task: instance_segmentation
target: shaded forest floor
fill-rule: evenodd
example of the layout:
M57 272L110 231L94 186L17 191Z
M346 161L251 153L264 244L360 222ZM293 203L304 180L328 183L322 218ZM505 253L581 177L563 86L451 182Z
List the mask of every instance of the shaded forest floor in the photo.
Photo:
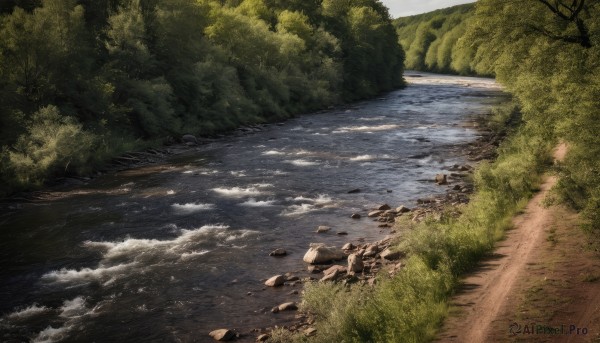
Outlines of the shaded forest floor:
M439 342L600 342L600 255L590 248L590 238L578 226L578 218L576 214L560 205L546 206L544 202L556 180L555 176L545 177L539 193L532 198L522 213L513 220L514 228L507 233L505 240L499 243L496 251L473 272L465 277L459 290L451 302L451 315L445 323L438 337ZM555 153L555 159L562 160L566 148L562 144Z

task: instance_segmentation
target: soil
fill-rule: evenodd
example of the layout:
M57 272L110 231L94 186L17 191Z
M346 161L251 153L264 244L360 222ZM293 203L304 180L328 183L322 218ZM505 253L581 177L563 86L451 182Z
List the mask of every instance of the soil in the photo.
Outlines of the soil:
M462 286L451 301L451 315L442 328L437 341L446 342L600 342L600 255L588 247L590 238L578 227L578 215L560 205L545 206L544 201L558 178L549 175L544 181L539 193L530 200L523 213L514 219L514 228L506 234L506 239L498 244L496 251L473 272L462 280ZM566 146L562 143L554 153L555 160L561 161L566 153Z

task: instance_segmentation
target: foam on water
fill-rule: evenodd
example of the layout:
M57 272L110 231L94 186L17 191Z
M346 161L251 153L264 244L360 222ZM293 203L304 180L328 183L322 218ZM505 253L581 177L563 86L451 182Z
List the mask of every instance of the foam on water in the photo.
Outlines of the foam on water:
M61 270L49 272L42 276L42 280L50 282L61 283L67 283L87 281L98 281L107 280L119 276L123 276L129 270L137 264L135 263L128 263L126 264L120 264L106 267L102 266L95 268L83 268L79 270L62 268Z
M120 279L147 272L149 268L153 268L169 263L173 263L199 254L222 243L233 241L258 233L257 231L247 230L229 230L229 226L221 225L207 225L200 228L191 230L180 229L180 235L172 239L161 240L157 239L146 239L128 238L122 241L114 242L99 242L87 241L83 243L84 247L102 252L102 259L97 268L63 269L49 272L42 276L43 281L60 284L66 283L99 282L106 286L110 286Z
M246 177L247 175L245 170L240 170L242 171L230 171L230 174L235 177Z
M377 157L376 156L370 155L366 154L368 155L361 155L354 157L350 158L350 161L368 161L373 160Z
M268 150L270 151L263 152L262 155L270 156L277 155L285 155L285 153L279 151L273 150Z
M31 343L52 343L61 341L68 337L68 332L74 328L71 326L64 326L57 328L51 327L53 326L48 326L47 328L38 333L38 335L32 339Z
M49 343L58 342L68 338L68 334L76 328L80 326L83 318L93 313L94 309L90 310L86 305L86 298L79 296L71 300L65 300L62 306L57 310L61 312L58 317L61 321L64 321L60 327L56 328L50 325L36 335L31 341L35 343Z
M304 214L318 210L325 207L330 207L333 203L333 199L329 196L325 194L321 194L314 198L309 198L300 196L293 198L288 198L287 201L302 202L299 204L295 204L288 207L281 212L281 216L295 216Z
M313 166L318 165L318 163L302 159L297 159L293 160L287 160L284 162L297 166Z
M51 310L51 309L45 306L38 306L38 305L34 303L34 304L24 309L17 311L14 312L7 315L7 318L12 320L25 319L44 313Z
M61 312L59 316L65 318L70 318L79 317L88 313L88 309L86 306L86 301L84 297L79 296L71 300L65 300L62 307L60 309Z
M210 252L210 250L203 250L201 251L196 251L186 252L181 255L181 260L187 260L192 259L197 257L202 256Z
M258 201L254 198L250 198L250 199L240 204L241 206L254 207L267 207L274 206L276 200L272 200Z
M285 209L281 214L283 216L295 216L302 215L307 213L312 212L318 209L316 205L305 203L304 204L296 205L292 205Z
M202 211L212 210L216 208L214 204L200 203L189 203L183 204L175 203L177 204L172 204L171 206L176 212L184 214L192 213Z
M237 197L254 196L261 195L262 191L259 190L255 187L250 187L246 188L236 187L228 188L220 187L211 189L214 191L222 195L232 197Z
M387 124L386 125L370 126L358 126L346 127L342 127L336 130L332 131L332 133L337 133L360 132L368 132L381 131L392 130L400 127L399 125Z

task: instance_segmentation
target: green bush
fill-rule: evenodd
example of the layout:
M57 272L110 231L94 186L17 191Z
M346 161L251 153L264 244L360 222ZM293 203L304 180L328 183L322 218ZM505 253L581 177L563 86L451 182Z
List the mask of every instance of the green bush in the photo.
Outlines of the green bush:
M3 179L8 181L8 185L19 188L29 185L39 185L49 176L58 172L62 173L72 171L84 172L89 166L89 162L93 157L98 141L96 136L83 130L82 126L74 118L62 116L56 106L47 106L34 113L26 134L20 136L13 148L4 148L2 154L2 171Z

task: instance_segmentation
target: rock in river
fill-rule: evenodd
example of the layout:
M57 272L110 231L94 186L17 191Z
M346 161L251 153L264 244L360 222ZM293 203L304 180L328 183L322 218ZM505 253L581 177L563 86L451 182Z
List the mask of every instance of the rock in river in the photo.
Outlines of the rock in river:
M211 332L209 334L214 340L219 341L229 341L235 338L235 333L232 331L228 329L219 329Z
M266 286L273 287L277 287L283 285L286 279L285 278L283 275L275 275L267 280L265 283Z
M335 247L328 247L321 243L311 243L310 248L306 253L303 258L304 262L312 264L316 264L325 263L334 260L339 260L344 258L345 256L344 252L340 249Z
M283 256L287 255L287 253L285 249L279 248L270 253L269 256L277 256L275 257Z

